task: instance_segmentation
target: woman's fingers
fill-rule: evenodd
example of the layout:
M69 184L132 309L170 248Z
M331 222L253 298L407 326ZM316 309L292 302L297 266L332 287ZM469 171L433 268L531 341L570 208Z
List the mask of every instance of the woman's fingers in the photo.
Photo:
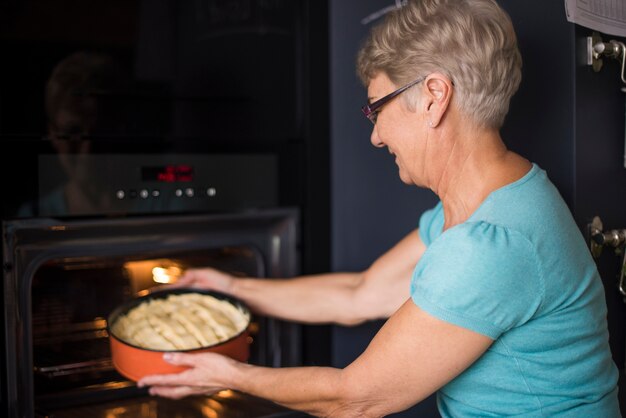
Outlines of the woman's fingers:
M177 399L196 394L212 394L228 387L221 382L221 377L229 373L228 365L236 361L217 353L187 354L189 353L168 353L163 357L171 364L190 367L181 373L153 375L146 376L137 382L138 387L150 386L149 394L170 398Z
M177 279L176 282L169 286L176 286L176 287L192 285L196 282L196 280L193 276L186 273L185 274Z
M165 374L158 374L146 376L141 379L137 382L137 387L154 386L178 386L183 385L187 383L185 378L181 377L184 372L183 373Z
M233 278L230 274L208 267L209 268L193 269L186 270L184 274L177 281L176 286L180 287L183 286L207 289L210 289L222 292L229 293L230 289L232 286Z
M204 379L207 375L207 371L212 369L212 364L218 364L226 359L223 355L215 353L189 354L187 353L167 353L163 355L164 360L173 365L190 367L189 369L180 373L153 375L146 376L137 382L139 387L150 386L189 386L200 387L204 385Z
M197 286L199 287L207 284L210 280L212 274L214 274L214 270L209 268L204 268L200 269L191 269L187 270L178 278L177 283L179 285Z
M186 366L193 367L197 364L197 355L192 354L180 353L165 353L162 358L167 362L174 365Z

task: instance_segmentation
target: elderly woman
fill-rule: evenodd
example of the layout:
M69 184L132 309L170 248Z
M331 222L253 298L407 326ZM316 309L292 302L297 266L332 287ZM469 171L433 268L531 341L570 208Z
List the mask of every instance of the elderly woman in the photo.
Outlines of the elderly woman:
M259 313L297 321L351 324L374 318L390 317L364 353L345 369L313 367L273 369L239 363L216 354L174 354L167 357L170 362L191 367L181 374L144 377L139 385L151 385L150 393L174 398L196 393L210 393L229 387L319 416L381 416L406 409L438 390L438 406L443 417L480 416L534 416L618 417L617 372L609 350L604 293L600 277L582 236L561 196L541 168L507 149L498 133L521 78L521 61L511 20L494 0L415 0L393 13L373 31L359 54L358 71L368 89L370 103L362 109L374 126L370 141L395 155L401 181L434 190L441 202L421 216L418 228L363 272L302 277L289 281L238 279L210 269L189 271L181 283L214 288L234 295L248 302Z

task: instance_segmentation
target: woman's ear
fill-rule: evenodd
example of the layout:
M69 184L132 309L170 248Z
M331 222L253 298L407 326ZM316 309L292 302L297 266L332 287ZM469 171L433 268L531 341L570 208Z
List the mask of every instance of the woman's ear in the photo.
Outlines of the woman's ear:
M453 91L452 81L446 76L440 73L432 73L424 80L425 98L425 107L426 117L428 121L429 127L433 128L439 125L445 114L448 109Z

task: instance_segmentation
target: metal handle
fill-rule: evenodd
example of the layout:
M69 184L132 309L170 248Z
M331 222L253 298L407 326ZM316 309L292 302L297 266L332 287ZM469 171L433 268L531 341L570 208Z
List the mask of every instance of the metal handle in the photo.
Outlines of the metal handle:
M611 230L607 232L599 232L591 236L592 240L598 245L611 246L616 248L626 243L626 229L620 229L618 230Z
M621 254L621 267L619 275L618 288L619 291L625 298L626 303L626 229L615 229L604 232L602 223L599 217L595 216L589 226L590 249L594 258L598 258L601 254L603 247L607 246L614 247L616 254Z
M626 248L623 248L622 251L623 252L622 257L622 266L620 272L620 276L619 280L618 289L622 296L626 297ZM626 298L625 301L626 303Z
M603 225L601 219L597 216L593 218L592 222L589 226L589 235L591 240L590 244L593 255L597 258L600 254L602 246L609 246L616 248L626 244L626 229L615 229L607 231L603 231Z
M593 66L594 71L598 72L602 68L603 62L602 58L611 58L621 60L621 66L620 77L622 82L626 84L626 76L625 72L626 66L626 45L622 42L614 40L610 40L609 42L604 42L601 38L598 33L594 32L591 37L587 37L588 64Z

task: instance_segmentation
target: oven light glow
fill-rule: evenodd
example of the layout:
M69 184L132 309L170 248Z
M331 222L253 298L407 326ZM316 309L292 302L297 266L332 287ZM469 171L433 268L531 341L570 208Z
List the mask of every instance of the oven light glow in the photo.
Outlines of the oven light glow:
M229 389L228 389L217 392L217 396L218 396L222 398L226 398L226 399L234 397L235 395L233 391Z
M165 268L163 267L154 267L152 270L153 281L157 283L166 284L175 282L182 273L182 271L179 267L175 266Z
M218 412L214 410L211 406L203 405L201 408L202 412L202 416L208 418L218 418L219 416Z
M203 408L203 411L206 407L206 410L210 411L212 410L216 417L220 416L224 409L224 406L219 402L214 399L209 398L207 399L206 400L206 404ZM206 416L210 416L212 415L208 415Z
M116 418L124 416L128 412L127 408L123 407L116 407L106 411L106 418Z

